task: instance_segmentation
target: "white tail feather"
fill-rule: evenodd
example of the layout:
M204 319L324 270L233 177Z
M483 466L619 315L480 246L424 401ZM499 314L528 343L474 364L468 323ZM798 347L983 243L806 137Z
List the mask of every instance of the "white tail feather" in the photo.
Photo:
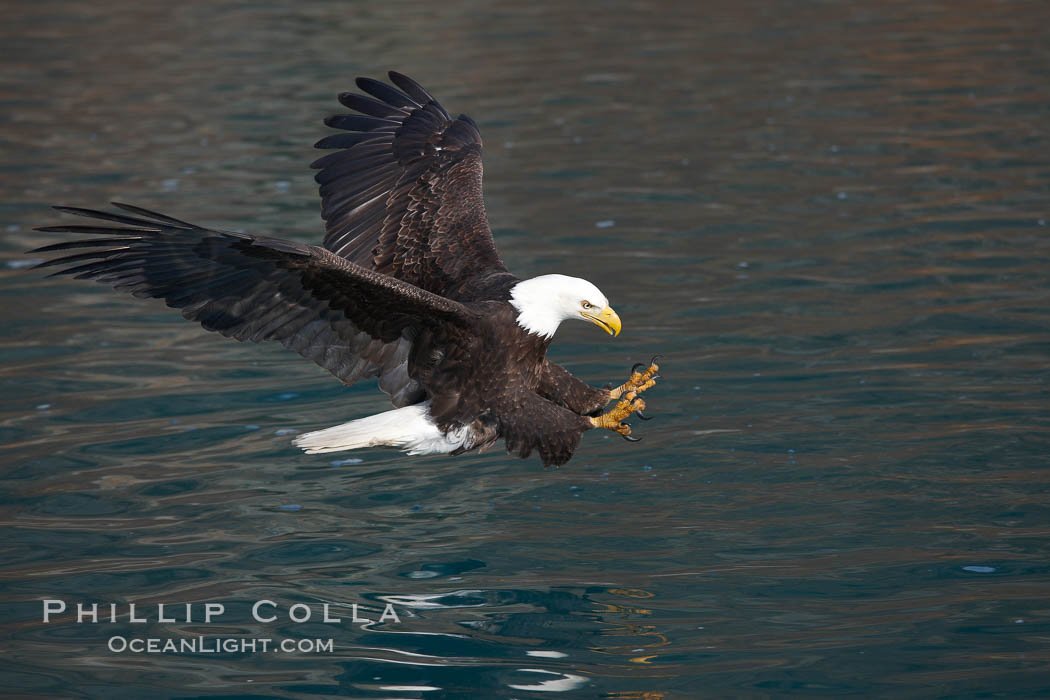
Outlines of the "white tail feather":
M397 447L411 455L449 453L463 446L469 447L470 432L465 426L443 434L429 417L429 402L424 402L355 420L325 429L303 434L292 440L294 444L310 454L340 451L366 447L386 446Z

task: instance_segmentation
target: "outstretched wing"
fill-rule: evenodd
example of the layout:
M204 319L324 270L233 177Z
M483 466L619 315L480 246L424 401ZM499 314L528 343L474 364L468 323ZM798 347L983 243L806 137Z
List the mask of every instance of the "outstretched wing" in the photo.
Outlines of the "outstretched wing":
M322 198L322 215L326 223L325 248L353 262L403 280L433 293L467 299L471 281L490 274L506 272L495 246L485 214L482 192L482 142L476 123L465 114L453 119L429 93L406 76L390 71L389 78L400 90L370 78L357 78L356 85L370 96L348 93L339 95L340 103L362 114L335 115L325 120L325 124L351 133L330 135L315 144L320 149L342 149L317 160L312 167L320 169L316 176Z
M405 405L422 399L422 388L409 372L409 356L413 339L424 333L431 339L452 327L467 328L473 313L461 304L352 263L321 248L278 239L211 230L128 205L115 205L142 218L78 208L55 207L61 211L123 225L60 225L37 229L43 231L102 235L40 247L32 252L80 251L43 262L37 267L64 266L54 274L93 279L140 297L161 298L206 329L240 340L275 340L322 366L348 385L365 376L380 374L380 387L390 393L396 405Z

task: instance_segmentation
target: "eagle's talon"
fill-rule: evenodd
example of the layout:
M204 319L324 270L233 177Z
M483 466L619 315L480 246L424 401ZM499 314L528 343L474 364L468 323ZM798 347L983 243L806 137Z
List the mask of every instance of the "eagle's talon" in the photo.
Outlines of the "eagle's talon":
M631 427L623 421L633 413L637 413L644 410L646 406L644 400L637 396L636 392L632 390L623 396L612 409L604 414L589 419L593 427L604 428L618 433L622 436L630 435Z
M642 437L637 437L627 434L622 434L622 436L626 441L633 442L638 442L642 440Z
M639 410L635 412L635 414L640 420L647 421L652 420L653 417L649 416L647 416L640 410Z
M659 368L655 361L661 355L656 355L644 371L639 371L639 368L644 367L646 363L637 363L632 367L629 378L624 384L612 389L607 389L610 401L619 399L630 392L641 393L655 385L655 380L661 376L657 373Z

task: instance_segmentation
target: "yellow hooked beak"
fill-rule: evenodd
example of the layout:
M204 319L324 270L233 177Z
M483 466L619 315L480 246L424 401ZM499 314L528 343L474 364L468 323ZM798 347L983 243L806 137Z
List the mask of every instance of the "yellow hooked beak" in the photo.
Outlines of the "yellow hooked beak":
M581 312L581 316L602 328L611 335L617 336L621 330L621 322L617 313L607 306L599 312L595 313L585 311Z

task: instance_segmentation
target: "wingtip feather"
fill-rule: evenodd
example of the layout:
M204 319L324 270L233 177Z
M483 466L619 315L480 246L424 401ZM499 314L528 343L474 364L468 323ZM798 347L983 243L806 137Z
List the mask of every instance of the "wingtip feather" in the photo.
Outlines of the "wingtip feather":
M403 74L396 71L388 71L388 78L399 88L421 105L425 105L429 102L437 103L437 101L430 93L414 80Z
M422 106L409 96L384 82L371 78L362 76L356 79L355 83L358 88L370 95L392 106L411 111Z

